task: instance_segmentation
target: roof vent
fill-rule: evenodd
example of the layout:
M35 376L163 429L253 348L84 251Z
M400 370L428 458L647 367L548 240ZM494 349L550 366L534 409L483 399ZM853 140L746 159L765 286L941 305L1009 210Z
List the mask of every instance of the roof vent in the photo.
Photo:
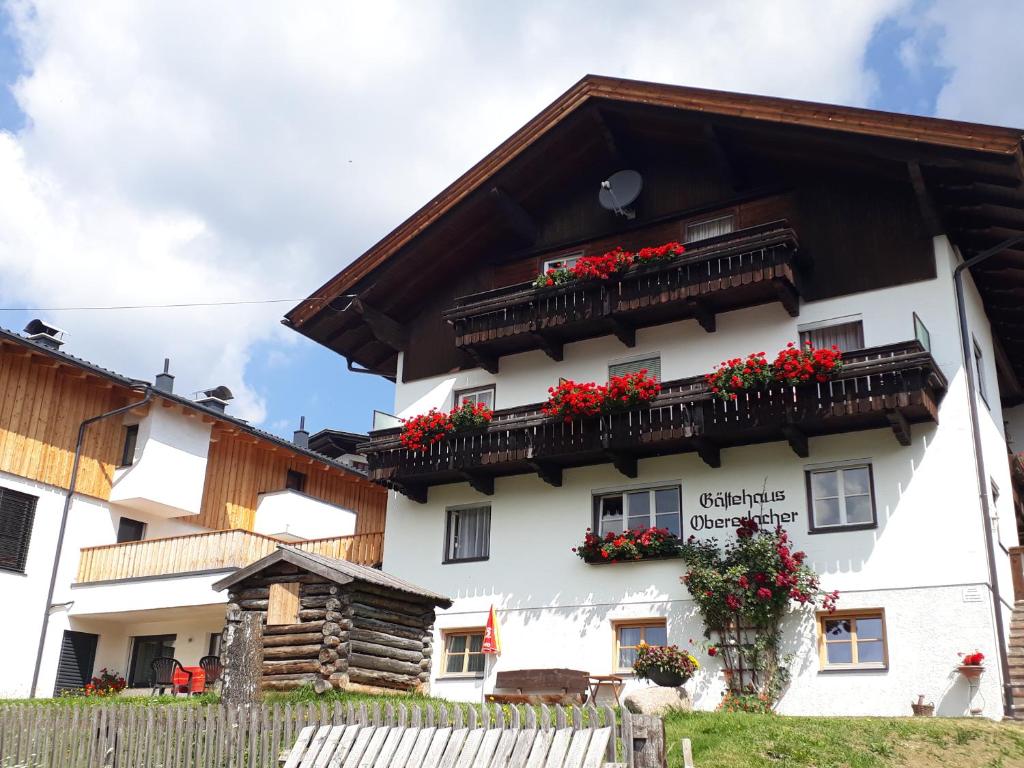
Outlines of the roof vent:
M300 419L300 424L299 429L294 431L293 436L293 442L298 448L308 449L309 445L309 433L305 428L305 418L303 415Z
M228 402L234 397L230 389L222 385L195 393L196 398L195 402L208 408L219 411L224 412Z
M64 343L65 331L40 319L32 319L25 327L23 331L28 339L48 348L56 350L60 348Z
M169 394L173 393L174 376L169 373L169 358L164 358L163 372L156 375L154 381L154 388L158 391Z

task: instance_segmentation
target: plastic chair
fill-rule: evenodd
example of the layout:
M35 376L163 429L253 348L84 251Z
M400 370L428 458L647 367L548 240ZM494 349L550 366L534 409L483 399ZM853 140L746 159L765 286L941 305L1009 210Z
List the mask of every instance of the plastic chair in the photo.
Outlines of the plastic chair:
M219 656L211 655L200 658L199 665L203 670L205 674L205 681L207 686L211 687L222 678L223 666Z
M192 673L184 668L177 659L169 657L159 657L150 662L151 675L152 695L156 695L159 689L159 695L164 695L165 690L170 686L173 697L178 692L173 680L175 672L179 670L186 676L186 692L190 689Z

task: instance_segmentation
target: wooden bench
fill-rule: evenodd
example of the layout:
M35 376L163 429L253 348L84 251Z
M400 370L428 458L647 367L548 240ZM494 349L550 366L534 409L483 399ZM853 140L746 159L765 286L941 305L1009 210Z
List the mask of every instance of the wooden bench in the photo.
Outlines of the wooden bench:
M584 671L560 668L550 669L510 670L497 673L495 685L496 689L512 689L516 693L493 693L486 696L487 701L508 704L552 704L577 702L581 704L585 702L589 691L590 675Z
M614 736L612 727L585 728L527 729L380 726L352 724L309 726L302 729L294 746L284 761L284 768L597 768L603 765L624 768L625 764L604 763Z

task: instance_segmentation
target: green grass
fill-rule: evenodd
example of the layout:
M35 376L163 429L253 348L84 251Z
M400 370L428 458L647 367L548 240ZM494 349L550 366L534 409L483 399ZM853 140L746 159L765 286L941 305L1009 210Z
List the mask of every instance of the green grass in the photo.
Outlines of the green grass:
M666 737L670 767L682 766L680 740L686 736L692 741L695 765L700 768L921 768L935 766L950 768L1016 768L1024 766L1024 727L1015 723L994 723L990 721L936 718L838 718L716 713L679 713L666 717Z
M131 696L94 697L74 696L47 698L25 699L0 699L0 705L63 706L80 706L85 707L114 705L119 706L149 706L175 704L181 706L214 704L219 701L219 696L214 693L206 693L194 696Z

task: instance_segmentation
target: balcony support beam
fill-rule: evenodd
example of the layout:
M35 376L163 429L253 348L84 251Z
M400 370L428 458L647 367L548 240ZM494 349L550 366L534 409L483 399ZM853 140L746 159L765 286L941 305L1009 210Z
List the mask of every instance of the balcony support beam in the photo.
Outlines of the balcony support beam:
M789 282L780 278L774 278L772 282L779 300L783 305L787 312L793 317L798 317L800 312L799 305L799 297L796 291Z
M428 500L428 489L426 486L410 485L399 483L393 483L389 485L395 490L411 500L421 504L426 504Z
M486 496L494 496L494 477L471 472L462 472L461 474L466 481L473 489Z
M809 448L807 435L795 424L785 424L782 428L782 433L796 455L801 458L808 458L809 454Z
M561 487L563 480L563 471L561 467L547 462L533 460L526 463L537 473L538 477L546 483L554 487Z
M721 463L720 448L711 441L706 438L693 438L693 444L700 458L711 468L721 468Z
M628 348L633 348L636 344L636 328L620 319L612 316L609 320L612 333Z
M563 361L563 343L555 339L550 335L539 332L534 332L530 336L535 339L540 347L548 357L557 362Z
M608 451L607 455L616 469L627 478L636 479L638 475L638 461L636 456L616 451Z
M492 374L498 374L499 370L499 358L495 356L487 354L473 347L465 347L466 351L477 365Z
M408 334L405 327L387 315L367 304L359 298L353 298L351 304L352 309L358 313L372 332L375 338L395 350L400 352L408 348Z
M686 304L690 313L707 333L712 333L716 331L716 317L714 313L706 303L697 299L687 299Z
M912 442L911 426L907 419L901 411L895 409L887 411L886 415L892 428L897 441L904 446L910 446Z

